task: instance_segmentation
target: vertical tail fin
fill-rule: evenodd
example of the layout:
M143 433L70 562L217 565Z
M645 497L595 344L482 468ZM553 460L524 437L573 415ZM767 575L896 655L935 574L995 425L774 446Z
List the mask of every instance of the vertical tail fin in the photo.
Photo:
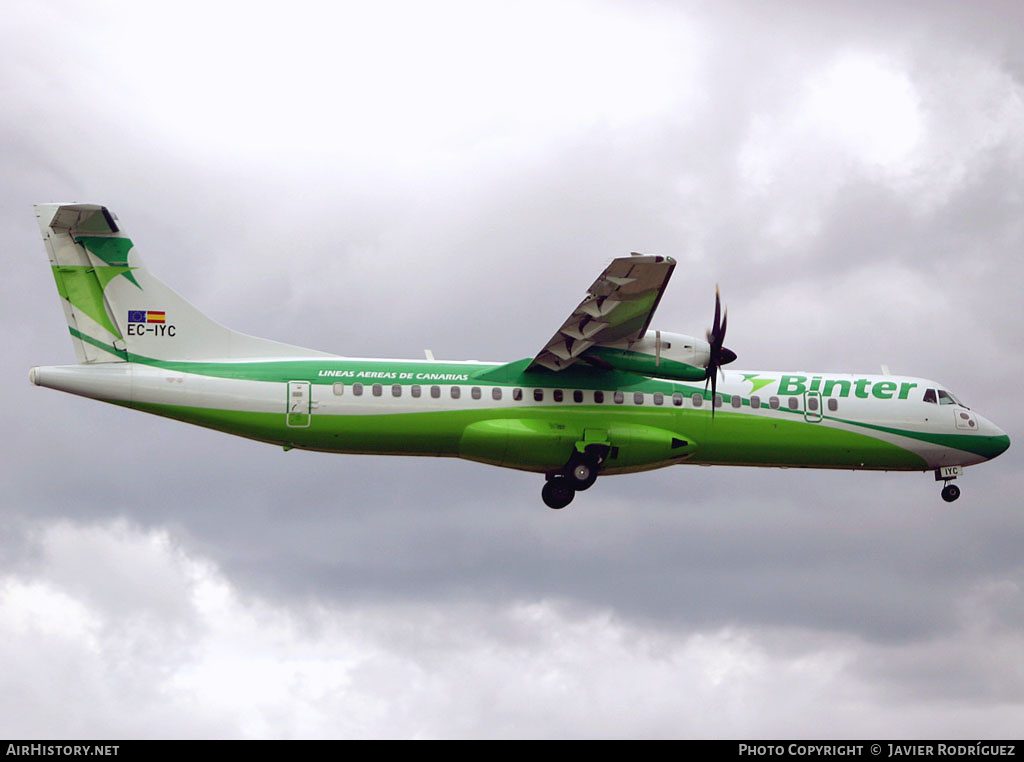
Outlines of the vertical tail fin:
M148 272L140 260L133 243L120 228L116 218L103 206L92 204L40 204L35 209L79 363L120 362L136 360L183 361L330 356L324 353L237 333L213 321Z

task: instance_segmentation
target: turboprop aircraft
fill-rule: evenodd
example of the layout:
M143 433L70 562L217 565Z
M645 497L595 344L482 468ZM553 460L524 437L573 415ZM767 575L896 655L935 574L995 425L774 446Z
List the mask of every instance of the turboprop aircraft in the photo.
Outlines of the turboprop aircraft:
M38 204L36 213L79 364L31 368L30 382L284 447L328 452L456 457L546 475L541 497L550 508L562 508L601 477L683 464L933 471L947 502L958 499L961 490L953 483L965 467L994 458L1009 447L1008 434L963 404L942 383L906 376L725 370L737 355L724 346L727 324L717 293L712 327L703 338L648 329L676 263L669 257L634 255L614 259L591 286L585 298L534 357L506 363L376 359L350 358L240 334L211 320L148 272L114 215L98 204Z

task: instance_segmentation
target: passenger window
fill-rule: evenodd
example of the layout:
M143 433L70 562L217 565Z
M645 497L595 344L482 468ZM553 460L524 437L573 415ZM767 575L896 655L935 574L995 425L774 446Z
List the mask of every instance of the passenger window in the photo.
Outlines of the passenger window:
M703 403L703 396L697 392L692 395L692 401L693 407L701 407Z
M436 399L441 397L441 391L440 387L435 385L436 386L431 386L430 392L430 396Z
M482 393L480 387L472 387L471 392L471 397L476 400L481 399Z
M619 391L615 391L613 396L614 404L623 404L624 400L624 396L623 392Z
M790 397L788 400L788 407L793 410L798 409L799 403L798 399L795 397Z
M838 402L835 398L830 398L827 403L828 409L833 412L838 410Z
M377 383L371 387L373 396L377 396L378 397L382 395L383 388L381 384Z
M363 392L363 385L360 383L354 383L352 386L352 391L353 395L357 396L361 396Z
M542 389L535 389L533 392L534 401L539 402L543 401L544 394Z
M731 404L733 408L740 408L742 405L742 398L738 395L731 395Z
M339 396L343 395L344 391L344 383L333 383L333 391L334 395Z
M809 411L814 412L818 411L819 406L817 398L813 397L808 397L806 404Z
M494 387L492 390L492 399L498 401L502 400L502 389L499 387Z
M928 403L937 404L937 401L934 389L929 388L925 391L924 395L923 400Z
M769 398L769 405L772 410L779 409L780 405L780 401L778 397L774 396Z
M575 403L582 403L584 398L583 392L579 390L575 390L573 393L573 399Z
M450 387L450 395L452 399L459 399L461 396L461 387L454 385Z
M513 388L513 401L521 401L523 398L523 390L520 388Z
M634 400L634 404L639 405L644 405L644 394L640 392L635 392L633 398Z
M563 390L559 389L553 390L553 398L555 402L562 402L564 397Z
M664 401L664 395L659 392L653 394L653 403L656 405L662 405Z
M683 397L681 393L675 392L672 396L672 402L674 406L681 406L683 403Z
M402 386L399 384L393 384L392 387L392 397L402 397Z
M597 404L604 404L604 391L598 390L593 392L594 402Z
M719 394L715 394L714 399L714 407L718 408L723 406L723 396Z
M421 386L417 385L413 385L411 388L411 396L414 398L420 398L421 394Z
M755 395L750 398L750 407L753 409L758 409L761 405L761 401L759 396Z

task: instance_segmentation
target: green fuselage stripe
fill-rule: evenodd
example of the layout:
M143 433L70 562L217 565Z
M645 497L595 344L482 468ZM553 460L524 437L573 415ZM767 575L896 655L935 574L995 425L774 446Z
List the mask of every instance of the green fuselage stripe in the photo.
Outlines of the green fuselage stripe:
M613 408L590 405L574 407L510 407L389 414L339 415L314 414L308 428L285 429L285 415L280 414L152 404L136 402L130 406L144 411L267 442L307 449L354 453L457 456L463 431L469 425L482 420L530 418L559 421L573 436L583 439L583 429L608 429L619 423L648 425L672 431L700 443L690 463L916 470L927 468L927 463L918 454L873 437L827 426L719 411L713 422L707 411L659 408Z
M919 432L857 421L834 418L838 422L906 437L983 456L989 458L1004 452L1009 442L1008 436L985 437L974 434L952 434L925 432Z

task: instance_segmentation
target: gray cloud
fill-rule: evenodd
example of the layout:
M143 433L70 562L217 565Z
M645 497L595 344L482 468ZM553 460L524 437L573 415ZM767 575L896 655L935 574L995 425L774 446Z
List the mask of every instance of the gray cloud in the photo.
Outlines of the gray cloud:
M283 737L723 736L743 732L765 737L829 737L834 726L816 723L824 700L832 720L854 735L937 735L952 726L970 737L997 734L1015 720L1020 676L1005 668L1020 645L1019 629L1003 626L992 613L1019 604L1019 585L1010 583L973 590L953 600L962 615L950 632L926 642L875 644L846 635L790 626L752 628L741 625L692 630L638 623L609 609L551 601L363 603L342 608L293 603L284 609L244 594L213 566L174 546L165 532L142 532L117 521L82 530L58 521L41 529L34 544L40 559L31 576L5 574L0 590L6 689L20 691L24 699L5 710L4 727L44 736ZM99 538L104 562L129 565L142 554L148 568L172 582L159 599L171 605L156 628L143 612L124 616L118 583L101 598L82 599L77 582L63 572L66 542L90 548ZM58 728L46 721L57 713L64 719Z

